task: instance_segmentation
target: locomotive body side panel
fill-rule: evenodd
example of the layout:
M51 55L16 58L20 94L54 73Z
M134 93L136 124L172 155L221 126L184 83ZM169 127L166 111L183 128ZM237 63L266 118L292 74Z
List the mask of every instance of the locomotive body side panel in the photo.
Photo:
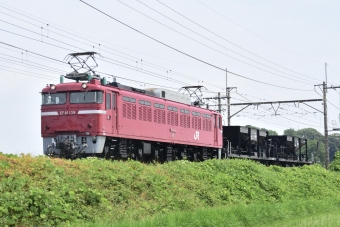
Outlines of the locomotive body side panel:
M169 142L175 144L184 144L198 146L203 146L219 148L222 146L222 135L217 124L215 129L215 120L214 115L218 116L221 122L220 115L212 111L159 98L147 96L142 94L121 90L117 98L119 126L118 127L118 134L120 137L163 142ZM215 136L217 139L213 140Z

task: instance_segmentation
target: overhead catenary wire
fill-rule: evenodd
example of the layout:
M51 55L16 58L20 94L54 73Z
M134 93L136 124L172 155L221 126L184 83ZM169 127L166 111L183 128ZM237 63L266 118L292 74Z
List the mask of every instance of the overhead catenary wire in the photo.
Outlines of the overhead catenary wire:
M113 50L128 56L134 58L134 59L127 58L123 56L107 51L105 51L105 52L121 57L135 62L138 58L121 52L116 50L112 49ZM70 39L82 44L86 45L93 46L92 44L85 43L81 41L68 37L59 33L54 32L50 32ZM25 30L35 34L40 35L39 33L32 31L26 28L21 27L3 20L0 20L1 21L9 24L14 26ZM186 78L191 79L195 79L196 81L196 78L188 76L182 73L178 73L178 72L172 70L172 73L176 74L174 75L179 75ZM155 66L162 69L169 70L165 68L164 67L153 64L147 61L144 61L144 64L149 65L149 67L151 67ZM220 86L212 84L213 83L206 82L208 85L221 88ZM40 28L40 26L29 22L26 23L28 23L32 25ZM51 38L47 36L45 36L48 38ZM73 47L75 46L71 45L69 45ZM111 49L111 48L106 47L106 48ZM19 18L13 17L17 19ZM55 40L57 39L52 39ZM23 21L25 22L27 21ZM64 41L63 43L65 43ZM153 66L150 66L151 65Z
M290 78L261 68L234 57L205 44L180 32L158 21L134 8L119 0L117 1L120 2L120 3L141 14L150 19L154 21L183 36L210 49L216 52L226 56L240 62L250 66L268 73L295 81L306 84L306 82L304 81L300 81L293 78ZM240 55L234 51L230 50L230 49L215 42L210 39L195 32L191 29L188 30L192 31L200 36L205 38L217 45L235 53L239 55ZM265 65L259 62L253 60L245 56L241 55L242 57L243 57L256 63L269 68L276 71L289 75L289 74L283 72L275 69L271 67ZM312 85L314 84L310 83L308 84ZM184 27L188 29L188 28L184 26ZM144 5L146 4L141 3ZM174 21L171 19L170 19L170 20Z
M32 68L36 68L40 70L48 71L56 73L65 72L65 71L60 70L53 67L48 67L44 65L35 63L36 62L27 61L28 60L22 61L17 61L10 59L0 57L3 61L12 62L18 63L24 65L25 67ZM11 58L15 59L20 60L20 58L11 56L6 54L0 53L2 55L4 55ZM28 64L30 63L31 63L32 64Z
M324 63L322 62L305 56L290 50L275 43L257 34L233 21L223 15L207 5L201 1L199 0L195 0L197 1L207 8L214 12L220 16L241 28L254 35L260 38L273 45L293 54L309 60L314 61L320 63Z
M174 89L178 90L178 88L177 88L166 86L155 84L144 82L141 81L128 79L123 77L115 76L115 75L97 71L99 73L113 77L116 77L121 79L130 81L141 84L145 84L157 86L170 89ZM68 63L60 61L56 59L50 58L46 56L37 54L39 55L37 56L42 56L47 58L48 60L52 60L51 59L58 63L67 64L69 64ZM28 63L17 61L13 61L12 59L11 63L22 64L26 64ZM23 51L36 54L36 53L19 48L19 49ZM18 48L12 45L8 44L6 44L2 42L2 44L4 44L14 48ZM52 69L57 71L65 73L65 71L59 70L55 68ZM47 67L45 66L40 64L34 63L43 67ZM10 57L21 60L20 59L20 58L9 56ZM134 70L139 71L139 70L135 68L131 68ZM141 73L145 73L148 74L147 71ZM20 51L16 53L21 53ZM29 67L25 65L23 65L26 67ZM210 92L209 90L205 92ZM126 67L128 66L124 66L122 67ZM41 70L41 67L37 67L40 68ZM38 66L33 66L36 67ZM155 76L154 74L153 76ZM185 85L187 85L186 83Z
M145 55L151 57L168 61L189 66L198 67L204 67L200 65L193 65L188 63L180 62L168 59L163 58L158 56L154 56L149 54L140 52L138 51L132 50L128 48L117 45L101 40L97 38L89 37L96 40L98 40L97 41L121 48L126 50ZM1 7L12 12L16 13L20 15L31 19L40 23L46 24L46 23L42 21L42 19L32 15L26 13L22 11L17 9L13 11L13 7L11 7L3 3L0 3L0 7ZM64 29L54 26L50 23L48 23L50 28L51 27L61 31L64 33L66 33L82 39L84 40L91 41L85 38L90 36L83 34L79 33L75 34L71 32L64 28ZM116 51L118 51L113 49L106 46L106 48ZM13 16L5 13L4 14L8 15L15 18L17 18ZM5 5L8 7L1 6L1 4ZM0 11L0 13L4 13L3 12ZM18 19L22 21L24 20ZM29 15L31 16L26 16ZM34 19L37 18L39 19Z
M318 79L299 73L286 67L284 67L271 61L260 56L238 45L230 41L214 32L207 28L196 22L184 15L175 10L162 2L158 0L155 0L158 2L169 9L177 14L193 23L198 26L202 28L212 34L235 46L243 50L244 51L270 63L284 69L300 75L316 80L318 80ZM144 5L146 5L145 4L138 0L137 1L139 2ZM243 56L242 54L241 56Z
M297 89L281 86L268 83L249 78L232 72L215 65L211 63L205 61L186 53L160 41L136 29L119 20L104 12L89 4L82 0L80 0L80 1L99 12L116 21L133 30L161 44L186 56L217 69L227 72L236 76L244 78L255 82L264 84L284 89L302 91L312 91L314 90Z
M318 126L312 125L305 123L298 122L294 120L290 119L287 118L282 116L278 115L280 117L294 122L309 126L314 127L320 127ZM235 93L246 99L249 101L250 101L252 100L248 99L237 93ZM262 108L264 107L259 106ZM314 123L318 124L315 122L314 122Z
M339 74L328 64L327 63L328 68L330 68L336 75L340 76L340 74Z
M288 125L284 125L276 123L266 121L266 120L255 118L248 116L244 116L244 117L258 121L264 122L269 124L274 125L283 129L288 129L286 128L291 126L290 125L286 126Z
M166 86L160 85L152 83L149 83L144 81L140 81L132 79L130 79L123 77L108 73L96 71L99 73L113 77L114 77L125 80L135 82L137 82L141 84L148 84L150 85L162 87L172 89L179 89L177 88ZM62 64L68 65L68 63L64 62L54 58L44 55L18 47L14 45L13 45L0 41L0 44L6 45L19 50L26 51L29 53L42 57L59 62L64 63Z
M176 74L176 72L174 70L173 72ZM21 13L20 15L22 15ZM31 18L30 16L29 18ZM70 32L69 34L71 34ZM73 33L72 35L74 35ZM116 51L115 49L114 51ZM181 75L183 75L182 73ZM58 34L58 33L57 32L57 34ZM60 34L59 33L59 35L60 35ZM78 37L79 37L79 36L78 35ZM82 36L82 38L83 38L83 37ZM112 54L113 54L113 53L112 52ZM123 52L123 54L124 54L124 53ZM206 83L207 83L207 82L206 81Z
M232 74L249 80L260 83L268 85L285 89L303 91L314 91L312 90L307 90L290 88L281 86L275 85L268 83L260 81L243 76L229 71L226 72L228 72ZM40 40L36 39L26 36L12 32L2 29L0 29L0 31L8 32L8 33L19 36L25 38L35 41L50 45L56 47L73 52L76 52L73 50L69 50L71 49L66 48L53 44L46 42L41 42ZM78 48L73 45L67 44L73 47ZM218 68L224 71L226 71L227 70L220 68ZM197 59L200 61L204 62L204 61ZM54 39L52 40L59 41L55 39ZM114 64L119 65L119 64L114 63ZM217 68L219 67L215 66L213 67L217 67ZM196 59L195 56L194 58ZM112 60L115 61L117 60ZM63 41L62 43L64 43ZM188 56L190 56L189 54ZM125 64L124 62L123 64ZM132 65L131 67L133 67Z
M116 63L101 59L103 61L120 66L130 69L146 74L155 76L159 78L165 78L167 77L151 72L149 72L145 70L135 70L137 69L133 66L129 65L125 63L119 62L119 61L108 58L106 58L114 61L118 63ZM4 31L21 37L29 39L35 41L40 42L39 40L26 36L22 35L12 32L2 29L0 29L0 31ZM73 52L77 52L75 50L71 50L57 45L45 42L41 42L45 44L46 44L63 49ZM182 84L183 85L190 85L187 83L185 83L178 81L176 81ZM171 80L177 82L173 79ZM53 39L57 41L59 40ZM76 46L75 48L77 48ZM85 50L84 48L83 50ZM119 64L120 63L122 64Z
M286 129L290 127L291 127L289 123L288 125L282 123L282 121L279 123L275 122L271 122L267 120L259 119L258 116L255 118L252 116L243 116L250 119L256 119L254 120L264 122L269 124L278 126L282 128Z
M66 43L59 40L53 38L47 37L53 40L72 47L85 51L85 49L82 49L73 45L69 44ZM36 39L35 39L25 36L15 33L7 31L8 30L3 30L3 31L26 38L36 41L40 41ZM24 28L20 26L15 25L11 23L5 22L7 23L17 27L33 33L39 35L40 35L39 33L32 31L28 29ZM54 46L60 48L68 50L72 51L71 50L63 47L52 44L47 42L43 42L43 43ZM108 59L115 61L124 65L128 65L126 64L113 59L106 57ZM195 79L196 78L185 76L187 78ZM113 63L114 64L121 66L123 66L119 64ZM173 81L177 81L179 80L171 79ZM184 83L182 84L189 85L188 83ZM134 69L133 66L129 65L133 69ZM209 84L212 85L212 84L210 82ZM153 68L155 67L149 66ZM73 52L75 51L73 50L72 50ZM213 85L213 86L217 86L215 85ZM107 60L106 62L108 62ZM178 74L177 72L176 74ZM181 75L183 75L182 73Z
M17 13L19 12L17 12L13 10L11 10L5 7L1 6L2 7L16 13ZM34 19L32 20L38 21L42 23L44 23L31 17L27 17L32 19ZM70 33L66 31L68 33L77 36L74 34ZM81 36L82 39L85 39L83 38L85 37ZM25 16L25 15L19 13L19 14ZM62 29L56 28L60 30ZM1 2L0 4L2 4ZM64 31L63 29L62 31ZM154 57L153 55L152 57Z
M327 99L326 98L327 103L328 103L334 107L335 108L339 110L340 110L340 108L337 107ZM318 93L317 94L322 97L324 97Z
M243 83L247 84L249 86L257 91L262 93L266 95L267 97L271 97L269 96L271 95L265 92L261 89L259 89L256 87L248 83L247 81L243 80ZM237 92L236 93L238 95L242 95ZM289 106L291 105L288 104L284 104ZM251 101L249 98L248 101ZM300 106L299 109L302 109ZM304 111L306 111L305 109Z
M302 125L304 125L312 127L320 127L318 126L313 125L306 123L300 122L287 118L283 116L282 115L282 114L277 115L275 114L270 114L270 116L277 116L277 117L285 119L285 120L301 124ZM239 95L243 98L244 98L243 100L241 99L233 98L233 99L241 101L252 101L250 99L246 98L243 96L237 93L235 93ZM269 109L265 109L265 108L261 106L259 107L263 109L267 112L269 111ZM243 108L241 107L235 107L241 109ZM320 123L317 122L312 122L318 124ZM263 115L261 115L261 117L266 117ZM287 115L291 115L293 114L289 114ZM311 122L310 119L309 122ZM304 116L303 114L302 116Z
M49 77L44 76L40 76L35 73L32 76L31 73L33 72L25 72L24 70L20 70L16 69L17 71L10 70L9 71L7 66L4 66L0 65L0 66L0 69L5 71L12 72L18 74L24 75L32 77L34 77L42 79L50 80L53 79L51 80L56 80L55 76L54 78L47 76ZM20 72L16 72L18 71L22 71ZM1 67L3 67L5 68L1 68ZM29 73L31 74L28 74Z

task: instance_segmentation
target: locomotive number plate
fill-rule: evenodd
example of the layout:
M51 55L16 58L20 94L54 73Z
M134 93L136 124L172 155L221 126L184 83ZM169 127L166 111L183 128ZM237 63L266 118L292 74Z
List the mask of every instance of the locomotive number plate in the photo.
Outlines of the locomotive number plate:
M76 111L59 111L59 115L75 115L76 113Z

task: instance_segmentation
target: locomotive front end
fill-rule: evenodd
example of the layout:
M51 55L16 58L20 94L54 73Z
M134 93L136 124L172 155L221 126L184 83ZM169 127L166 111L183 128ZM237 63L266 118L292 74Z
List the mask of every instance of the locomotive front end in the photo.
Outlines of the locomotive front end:
M103 152L106 136L105 128L101 127L102 118L106 118L105 104L103 102L104 92L99 80L92 79L89 83L80 83L74 82L55 85L50 85L43 89L42 94L41 119L41 131L43 140L44 155L71 158L94 155Z

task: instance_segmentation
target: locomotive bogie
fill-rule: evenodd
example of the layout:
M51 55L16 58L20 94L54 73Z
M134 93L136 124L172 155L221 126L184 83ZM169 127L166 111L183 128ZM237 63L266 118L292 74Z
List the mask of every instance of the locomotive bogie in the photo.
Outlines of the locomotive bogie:
M130 159L144 161L155 161L164 162L177 160L181 159L185 159L193 161L201 161L217 157L217 149L210 148L206 147L199 147L187 145L166 143L151 141L144 141L132 139L119 138L117 139L108 140L105 144L104 151L101 157L111 158L117 160L123 160Z
M106 136L88 136L66 135L59 135L55 137L44 137L43 142L44 154L51 156L61 156L70 158L74 158L84 156L92 156L101 155L104 149L104 145L106 140Z

